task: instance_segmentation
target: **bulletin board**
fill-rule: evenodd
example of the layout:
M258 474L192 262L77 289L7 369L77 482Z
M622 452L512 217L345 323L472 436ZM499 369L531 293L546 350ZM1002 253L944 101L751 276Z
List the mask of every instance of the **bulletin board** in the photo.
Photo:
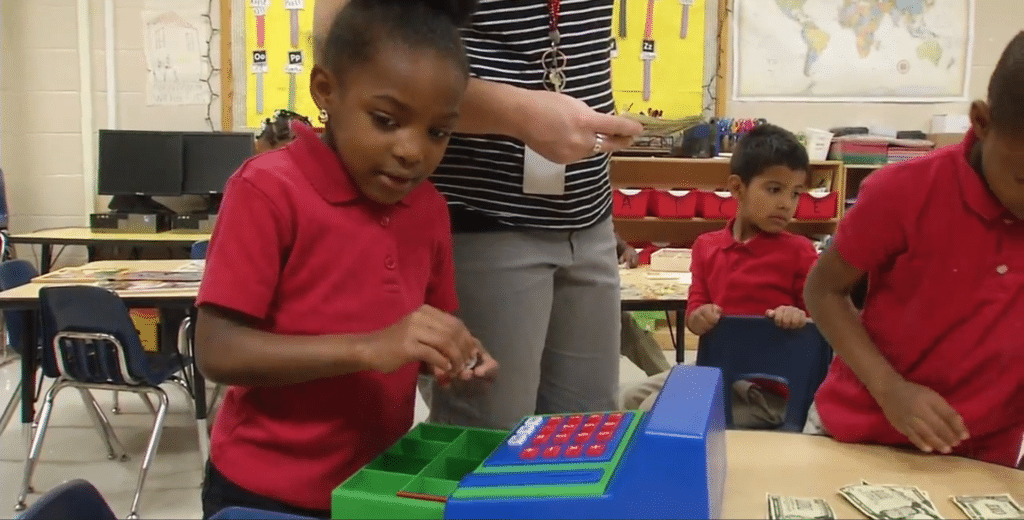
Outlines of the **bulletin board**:
M707 0L615 0L612 28L614 44L612 55L612 82L617 107L620 112L647 113L648 108L662 111L664 117L669 119L701 115L704 102L703 94L706 32L705 27ZM645 58L650 59L650 99L644 101ZM621 37L622 6L625 6L625 38ZM649 39L645 38L649 11L651 15ZM684 9L686 21L685 38L683 33ZM649 42L654 42L652 53Z
M662 111L663 118L673 118L700 115L704 104L703 94L706 32L705 23L707 0L615 0L612 24L613 47L612 72L616 106L620 112L646 113L649 108ZM256 129L278 108L288 108L313 119L317 115L317 109L309 93L309 71L312 66L312 33L314 0L246 0L244 14L246 61L240 69L246 71L245 126ZM645 57L650 63L650 97L644 100ZM626 9L625 37L621 37L621 11L624 5ZM647 22L649 10L653 16L648 39ZM683 33L684 9L687 13L685 37Z
M309 92L309 73L313 65L312 46L313 0L249 0L245 7L246 83L246 127L260 128L264 120L277 109L286 108L314 119L318 111Z

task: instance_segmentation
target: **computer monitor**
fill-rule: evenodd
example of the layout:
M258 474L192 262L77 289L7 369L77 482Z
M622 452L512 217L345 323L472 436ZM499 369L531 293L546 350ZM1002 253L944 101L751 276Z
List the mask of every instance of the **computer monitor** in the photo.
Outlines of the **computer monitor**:
M183 143L181 133L173 132L101 129L99 133L98 191L100 195L177 196L182 195L183 167Z
M226 180L249 158L254 154L254 138L251 133L239 132L209 132L205 133L184 133L184 177L183 190L184 194L203 195L215 195L223 193Z

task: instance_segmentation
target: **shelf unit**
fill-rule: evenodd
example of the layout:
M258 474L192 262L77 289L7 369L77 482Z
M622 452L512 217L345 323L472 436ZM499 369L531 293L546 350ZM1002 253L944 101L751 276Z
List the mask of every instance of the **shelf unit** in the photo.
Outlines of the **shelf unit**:
M616 157L611 158L610 175L612 188L698 189L709 190L724 189L730 172L728 158L698 159L647 157ZM623 239L630 243L647 242L664 242L687 247L701 234L723 228L727 220L698 218L686 219L665 219L652 217L638 218L616 218L614 220L616 230ZM828 186L831 190L840 192L837 218L826 220L805 220L792 222L789 227L792 232L808 236L833 234L843 214L846 195L846 169L841 161L813 161L808 179L808 187Z

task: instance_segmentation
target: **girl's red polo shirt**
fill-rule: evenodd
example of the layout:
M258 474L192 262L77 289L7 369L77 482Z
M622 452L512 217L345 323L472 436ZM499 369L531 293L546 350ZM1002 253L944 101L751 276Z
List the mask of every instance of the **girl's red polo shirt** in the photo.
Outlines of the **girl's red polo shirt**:
M971 132L962 144L945 148L925 157L876 171L864 181L856 203L841 222L833 245L845 261L869 274L869 287L861 319L874 344L901 375L939 393L963 416L972 438L957 449L958 454L1006 465L1015 465L1024 429L1024 223L1010 214L989 190L982 177L969 165L968 154L977 140ZM826 431L841 441L909 445L909 440L890 425L875 400L840 357L835 358L815 400Z
M197 303L217 305L257 318L265 331L290 335L319 335L373 332L392 324L425 303L450 312L456 309L449 220L445 201L430 183L424 183L399 204L387 208L364 199L333 152L309 128L296 124L297 138L286 147L251 158L229 180L210 246L205 273ZM267 387L230 387L215 419L211 442L211 461L229 480L252 492L305 508L329 509L331 490L405 434L412 425L418 364L409 364L392 373L363 372L287 386Z

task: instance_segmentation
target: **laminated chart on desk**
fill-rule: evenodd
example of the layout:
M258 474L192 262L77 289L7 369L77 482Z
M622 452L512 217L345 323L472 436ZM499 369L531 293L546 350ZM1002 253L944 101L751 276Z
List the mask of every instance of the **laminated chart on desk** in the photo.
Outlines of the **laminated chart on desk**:
M421 423L380 456L338 486L332 494L332 518L717 518L721 513L726 467L724 408L722 374L716 367L675 366L651 412L636 411L529 416L509 432Z
M314 0L245 0L246 56L246 126L250 128L261 128L265 119L271 116L276 109L288 109L314 119L318 111L309 91L309 74L313 64L312 36Z

